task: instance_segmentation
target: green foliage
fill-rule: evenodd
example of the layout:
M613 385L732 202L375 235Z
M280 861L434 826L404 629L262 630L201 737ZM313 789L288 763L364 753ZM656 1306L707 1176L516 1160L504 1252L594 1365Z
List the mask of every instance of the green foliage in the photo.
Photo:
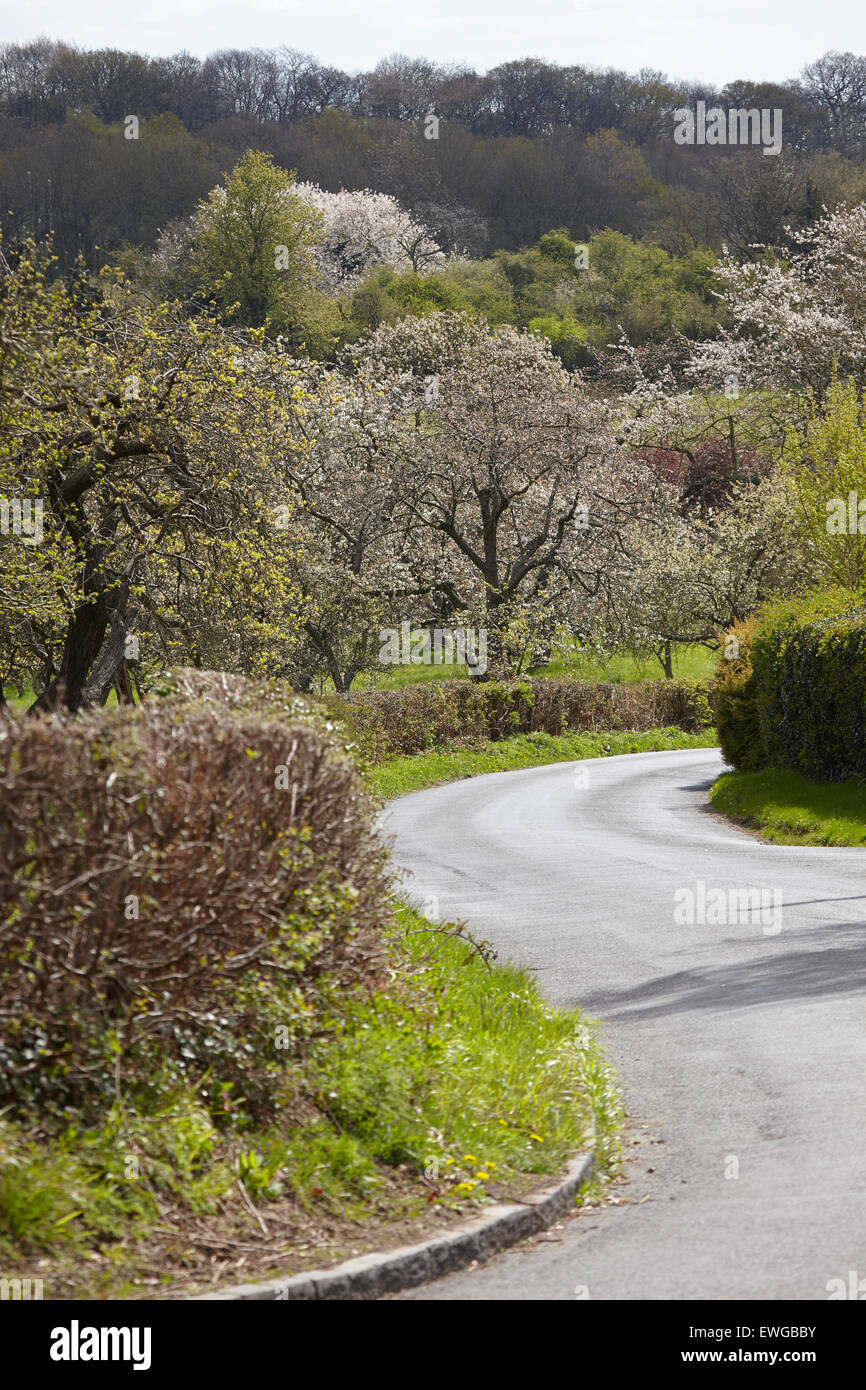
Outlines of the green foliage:
M859 589L866 587L866 401L852 380L833 380L822 403L810 401L802 437L791 436L787 452L798 504L799 519L804 532L814 573L828 583Z
M281 663L298 625L289 530L278 525L280 506L288 514L283 465L290 448L285 429L301 395L297 372L283 355L263 351L259 336L230 332L210 318L187 319L177 304L154 305L114 272L95 285L82 273L69 284L54 278L51 259L30 244L0 264L0 498L43 508L41 544L3 524L0 546L0 678L35 686L42 708L99 703L122 675L130 698L125 639L135 633L146 674L166 664L212 664L262 674Z
M765 605L754 618L735 626L723 638L716 680L715 707L721 747L728 762L739 771L755 771L764 768L787 768L822 781L839 781L866 774L866 604L859 592L836 587ZM738 644L735 659L725 657L725 646L734 638Z
M762 765L765 759L761 736L754 676L751 660L751 644L758 624L756 618L751 617L733 625L721 638L716 670L713 698L714 714L721 750L726 761L732 766L745 769L756 768Z
M587 327L590 342L599 348L619 338L620 325L632 343L637 344L678 331L699 339L709 335L718 325L719 307L713 291L717 286L713 276L714 256L699 250L677 257L648 240L638 241L609 227L589 239L589 268L578 278L572 301L572 314Z
M587 329L579 324L571 314L560 316L549 314L530 319L527 326L530 331L538 333L547 338L555 355L560 359L565 367L570 370L587 365L591 357L587 350Z
M541 255L551 260L560 266L572 272L575 268L575 260L577 244L571 237L567 228L559 228L547 233L540 237L537 246Z
M509 966L490 966L490 952L451 924L435 928L410 909L402 909L392 944L412 990L351 1008L339 1047L323 1049L311 1067L320 1104L338 1130L349 1134L382 1163L405 1163L419 1176L425 1169L438 1200L485 1201L489 1187L525 1172L551 1172L596 1132L602 1165L609 1169L616 1156L615 1134L619 1112L615 1083L590 1027L577 1010L555 1010L546 1005L529 973Z
M0 1119L0 1252L7 1258L32 1251L55 1251L66 1246L80 1252L95 1244L127 1238L131 1221L143 1229L160 1217L160 1200L181 1198L193 1214L213 1211L215 1201L233 1180L216 1127L199 1099L173 1082L169 1074L154 1074L155 1101L150 1109L133 1109L114 1103L97 1127L64 1126L52 1133L50 1142L36 1142L25 1127Z
M482 315L492 323L530 329L546 337L567 368L587 366L593 359L591 348L602 348L618 338L622 327L636 344L677 331L704 338L716 328L720 312L713 254L700 248L677 257L650 241L638 241L611 228L596 233L588 240L588 269L578 269L575 264L577 244L563 228L542 235L536 246L517 251L500 250L487 260L454 262L430 274L401 274L382 268L372 271L354 292L347 306L348 318L341 335L348 342L383 323L392 323L405 314L421 315L446 309Z
M151 1093L113 1102L98 1123L71 1125L32 1114L21 1124L0 1118L0 1250L7 1273L35 1253L66 1261L67 1286L117 1295L117 1281L153 1267L153 1238L168 1225L173 1240L158 1247L161 1278L195 1263L210 1285L212 1241L199 1241L201 1214L234 1218L246 1243L251 1241L248 1201L297 1230L304 1210L317 1223L351 1220L351 1241L360 1239L365 1223L420 1215L434 1203L460 1212L524 1190L527 1174L554 1173L574 1150L594 1143L604 1177L616 1170L621 1104L616 1079L590 1023L576 1010L549 1007L528 972L496 965L491 951L453 923L434 926L407 908L397 911L387 937L391 983L386 991L351 989L320 1003L317 1038L303 1059L285 1052L281 1060L287 1102L266 1129L251 1126L240 1096L216 1085L205 1099L166 1070L153 1072ZM52 1264L45 1269L46 1285L52 1288Z
M866 774L866 603L859 592L839 588L816 591L804 597L774 604L764 611L752 642L752 659L765 765L792 769L818 780L839 781Z
M284 334L293 346L301 346L316 329L315 265L313 251L320 229L321 217L291 190L296 176L277 167L270 155L249 149L226 179L225 185L215 188L199 206L193 231L192 259L199 290L218 304L225 320L247 327L268 329L273 334Z

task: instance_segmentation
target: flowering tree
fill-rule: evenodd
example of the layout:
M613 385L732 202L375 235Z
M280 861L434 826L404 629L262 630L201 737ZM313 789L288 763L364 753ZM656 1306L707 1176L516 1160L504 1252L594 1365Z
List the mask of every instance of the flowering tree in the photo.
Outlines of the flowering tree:
M732 373L738 377L740 388L779 389L799 395L811 391L822 397L835 374L852 377L861 389L866 385L866 203L850 208L843 206L825 214L811 228L786 233L791 249L774 261L739 264L729 255L717 272L733 326L721 332L718 341L703 345L695 359L701 370L723 381Z
M598 614L597 633L608 647L621 647L657 658L670 678L673 674L672 655L675 644L690 643L715 644L716 635L741 619L772 594L788 591L804 577L808 561L796 522L794 489L785 474L776 474L752 483L737 483L718 510L683 509L673 488L667 509L661 507L624 531L622 549L614 560L604 608Z
M415 427L400 442L401 459L394 475L398 495L415 531L428 535L433 566L431 587L447 612L487 626L491 668L508 665L509 628L515 623L561 619L599 591L617 542L619 521L637 501L636 487L646 472L631 465L617 449L602 406L591 400L581 378L565 371L542 339L507 327L494 328L458 313L442 313L382 327L354 354L359 369L390 391L399 391Z
M398 624L413 608L420 618L430 586L424 572L424 539L395 486L395 463L403 454L412 427L403 396L363 374L334 371L313 374L293 425L299 446L287 458L286 472L301 505L292 522L297 545L294 575L302 593L303 641L294 659L302 686L323 669L339 691L348 690L358 674L376 662L380 644L377 635L382 626Z
M373 266L416 272L444 263L447 258L425 224L406 212L393 196L368 190L329 192L312 183L297 183L294 175L276 167L268 154L248 150L222 185L215 187L190 218L170 224L160 234L153 261L157 272L173 291L192 296L203 293L232 322L283 333L297 346L308 339L316 317L329 317L321 299L352 289Z
M316 251L321 287L329 295L351 289L373 266L384 265L396 270L420 271L445 262L445 256L425 225L414 218L391 195L365 190L329 192L312 183L297 183L293 192L321 217L322 231Z
M709 476L711 506L701 505L701 526L690 516L684 491L667 523L671 534L660 542L655 533L632 539L633 564L621 575L623 629L668 634L672 640L723 626L744 614L771 591L828 578L850 584L862 583L864 573L858 497L865 492L863 398L866 375L866 204L827 213L807 231L788 234L791 249L786 258L739 265L729 256L718 272L730 324L714 341L689 345L680 380L668 365L653 375L627 343L621 355L633 382L621 401L620 436L670 478L689 478L702 489ZM652 595L670 595L668 619Z

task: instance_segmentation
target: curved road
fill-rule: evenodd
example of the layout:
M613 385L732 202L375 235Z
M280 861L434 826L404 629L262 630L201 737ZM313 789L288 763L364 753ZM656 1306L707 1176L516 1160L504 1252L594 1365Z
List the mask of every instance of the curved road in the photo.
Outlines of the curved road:
M574 1299L579 1285L591 1299L828 1299L828 1280L866 1279L866 858L862 850L770 846L725 824L707 810L706 793L723 764L714 749L623 756L486 776L412 794L389 804L383 819L410 897L441 918L462 917L501 954L532 968L551 1002L579 1005L603 1022L605 1044L622 1075L629 1118L622 1204L584 1210L547 1240L401 1296L412 1300Z

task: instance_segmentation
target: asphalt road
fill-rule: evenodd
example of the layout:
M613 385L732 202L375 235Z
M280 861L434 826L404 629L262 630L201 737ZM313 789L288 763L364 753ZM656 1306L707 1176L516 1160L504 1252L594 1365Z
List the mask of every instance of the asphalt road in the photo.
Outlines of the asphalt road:
M603 1022L603 1038L622 1076L628 1113L627 1183L617 1188L622 1204L583 1211L547 1240L401 1296L413 1300L728 1299L828 1299L828 1282L856 1272L866 1299L866 859L862 850L770 846L725 824L707 810L706 794L722 763L713 749L606 758L475 778L403 797L386 808L385 823L410 896L440 918L462 917L506 958L531 966L550 1001L580 1006Z

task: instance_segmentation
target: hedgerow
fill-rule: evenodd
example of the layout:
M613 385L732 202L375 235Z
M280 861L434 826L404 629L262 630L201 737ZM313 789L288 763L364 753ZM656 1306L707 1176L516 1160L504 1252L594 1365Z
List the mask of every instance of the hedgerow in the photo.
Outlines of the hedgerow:
M266 1113L276 1104L286 1055L298 1047L316 1019L316 992L375 978L379 967L378 932L389 912L383 850L373 833L371 802L356 771L324 724L289 693L230 677L188 672L173 677L158 700L86 714L3 721L0 734L0 1099L49 1109L102 1104L122 1084L146 1088L156 1071L168 1065L182 1078L208 1075L208 1092L240 1085L249 1113Z
M866 774L866 602L861 594L842 589L834 589L771 605L764 611L752 645L756 698L765 765L794 769L817 780L838 781Z
M393 690L352 692L347 696L326 697L333 716L343 722L372 763L391 756L407 756L446 743L478 744L536 732L555 734L602 729L639 731L672 725L694 733L713 724L707 683L679 680L608 684L570 679L539 678L510 682L451 680L425 682Z
M728 762L740 771L754 771L766 767L788 768L820 781L841 781L866 774L866 600L854 591L836 588L766 605L755 618L732 628L725 639L738 638L739 646L736 659L719 658L714 706L721 747Z
M724 635L718 654L713 699L714 714L721 750L726 761L732 766L745 770L754 770L762 766L765 755L761 735L751 654L752 641L758 625L758 618L753 616L733 625Z

